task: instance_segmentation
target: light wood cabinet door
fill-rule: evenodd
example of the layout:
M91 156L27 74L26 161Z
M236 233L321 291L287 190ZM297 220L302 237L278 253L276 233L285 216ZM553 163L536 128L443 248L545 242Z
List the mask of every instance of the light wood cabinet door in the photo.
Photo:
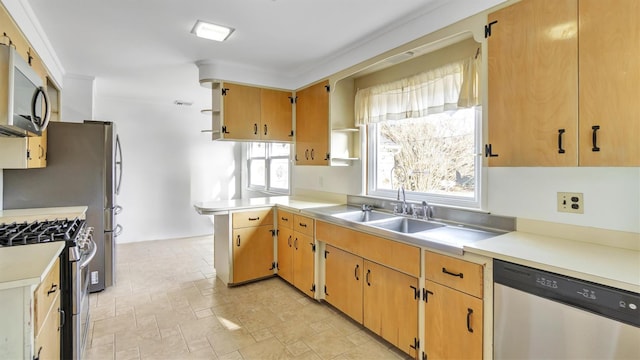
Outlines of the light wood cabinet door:
M260 88L230 83L224 83L223 94L223 118L224 124L223 135L225 139L256 140L260 139L260 120L261 110L260 106L261 96Z
M325 300L332 305L359 323L363 324L363 283L364 263L363 258L352 254L331 246L326 246L325 274Z
M39 168L46 167L46 141L47 141L45 136L34 136L27 138L27 168Z
M264 225L262 226L241 228L233 230L232 234L233 248L233 282L238 283L265 277L273 274L274 245L272 231L274 226L270 225Z
M278 275L286 281L292 284L294 280L293 275L293 246L294 238L292 229L285 227L278 227L277 261Z
M315 294L314 267L315 247L313 237L298 232L294 232L293 253L293 272L294 286L309 296L313 298Z
M60 326L61 322L60 315L60 292L58 291L55 295L53 302L49 308L44 321L35 338L34 356L40 359L44 360L53 359L60 359Z
M576 166L578 162L578 81L577 0L526 0L489 14L488 23L494 23L488 41L488 111L489 145L493 154L488 160L489 166Z
M329 153L329 84L327 80L299 91L296 94L296 165L329 165L329 160L326 155Z
M425 338L424 351L428 359L482 359L483 349L483 301L477 298L427 280L425 284L425 290L427 294L425 309Z
M640 2L633 0L602 1L598 0L579 0L579 68L580 100L579 104L580 132L580 166L640 166L640 101L638 101L640 94Z
M417 356L416 344L418 336L418 301L416 297L416 293L418 286L418 279L375 263L365 260L364 265L363 304L363 325L414 358Z
M292 114L292 94L289 92L270 89L261 89L261 120L260 137L263 140L291 142L293 137L292 130L293 117Z

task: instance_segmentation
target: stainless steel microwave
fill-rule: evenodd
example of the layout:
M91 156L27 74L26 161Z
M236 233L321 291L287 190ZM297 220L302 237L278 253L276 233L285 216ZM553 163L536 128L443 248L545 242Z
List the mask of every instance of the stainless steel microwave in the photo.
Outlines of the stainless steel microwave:
M43 86L43 80L17 52L13 46L0 44L0 86L6 90L0 92L0 136L17 136L22 137L32 135L41 135L48 124L50 116L50 104L46 91Z

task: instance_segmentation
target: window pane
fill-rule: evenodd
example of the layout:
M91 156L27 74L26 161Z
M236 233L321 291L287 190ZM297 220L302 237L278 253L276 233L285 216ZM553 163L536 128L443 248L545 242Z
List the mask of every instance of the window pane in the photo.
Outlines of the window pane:
M270 187L273 188L284 189L288 189L289 185L289 158L285 159L272 159L270 163Z
M258 157L263 158L266 156L266 148L265 143L257 142L251 142L249 148L249 157L252 158Z
M290 144L286 143L271 143L270 146L270 156L273 157L287 156L287 158L290 154L289 150Z
M263 159L258 160L254 159L249 162L249 186L260 186L264 187L266 185L265 182L266 177L265 176L265 165L266 161Z
M471 197L475 196L475 159L474 150L475 128L475 109L463 109L457 111L431 115L422 118L382 122L376 125L375 136L377 151L373 158L375 170L375 190L394 190L403 185L407 191Z

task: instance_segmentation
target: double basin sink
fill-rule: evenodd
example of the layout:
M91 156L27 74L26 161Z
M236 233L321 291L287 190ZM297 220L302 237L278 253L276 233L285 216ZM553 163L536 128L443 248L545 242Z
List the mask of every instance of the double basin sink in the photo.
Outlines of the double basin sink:
M333 216L346 220L362 223L372 226L396 232L408 234L426 231L446 226L447 225L436 222L414 219L385 213L370 211L361 211L357 211L333 214Z
M315 209L314 214L324 219L389 238L406 242L421 246L431 247L452 253L462 255L464 245L496 236L506 232L472 226L465 224L453 223L412 218L405 215L395 214L373 210L364 211L354 206L347 205Z

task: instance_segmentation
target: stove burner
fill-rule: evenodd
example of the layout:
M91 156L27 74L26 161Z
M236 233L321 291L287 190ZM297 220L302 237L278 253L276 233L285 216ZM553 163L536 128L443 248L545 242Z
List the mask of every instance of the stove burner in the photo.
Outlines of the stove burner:
M84 220L76 218L71 220L67 219L58 219L50 221L39 221L19 223L15 222L10 224L0 224L0 247L43 243L55 241L67 241L74 240L84 224Z

